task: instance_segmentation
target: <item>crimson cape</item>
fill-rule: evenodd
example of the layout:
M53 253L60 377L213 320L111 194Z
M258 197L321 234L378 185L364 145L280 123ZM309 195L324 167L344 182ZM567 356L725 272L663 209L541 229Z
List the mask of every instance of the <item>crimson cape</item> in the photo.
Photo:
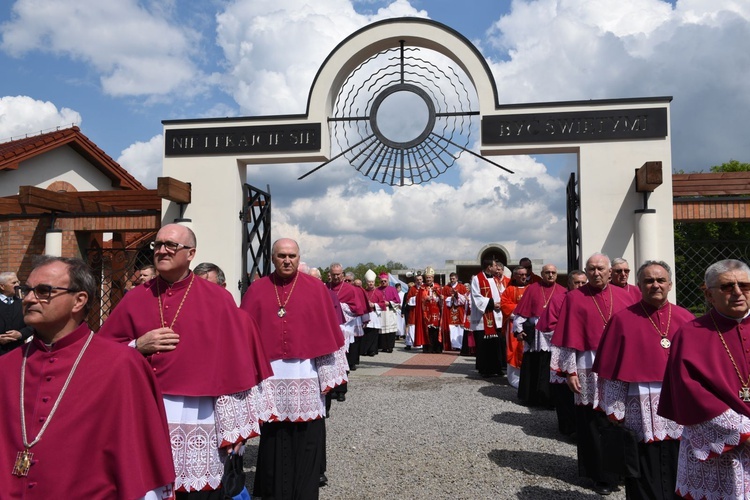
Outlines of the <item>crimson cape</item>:
M146 361L132 349L95 336L83 356L54 415L41 439L31 450L34 455L28 477L11 475L17 453L23 449L20 418L20 378L22 359L27 349L24 345L0 358L0 404L3 414L0 424L0 497L5 498L112 498L133 500L156 488L173 483L175 475L165 414L160 391ZM25 417L28 441L33 440L48 416L90 332L86 323L54 344L49 352L36 337L28 345L28 359L25 372Z
M549 332L555 330L558 322L559 316L563 307L564 301L567 294L567 289L562 295L555 294L550 301L547 308L539 318L536 325L536 329L541 332Z
M272 370L261 345L256 324L247 314L239 311L230 293L215 284L189 273L188 277L170 286L158 277L128 292L107 319L99 332L99 336L108 337L126 344L161 325L157 287L160 291L165 324L169 326L180 309L172 329L180 336L178 347L173 351L158 353L147 357L164 394L184 396L205 396L214 397L245 391L272 375ZM180 308L184 296L185 300Z
M613 315L633 303L633 299L624 289L610 285L601 290L587 284L579 288L568 292L554 333L551 341L553 345L583 351L596 351L605 327L605 320L611 320L610 307Z
M683 425L695 425L710 420L730 408L740 414L750 418L750 403L743 402L739 396L740 382L738 376L717 332L717 325L745 381L748 377L750 362L750 316L739 322L723 317L713 308L708 314L687 323L676 333L664 377L658 414Z
M264 350L271 360L286 359L310 359L333 353L344 345L344 339L338 321L330 304L329 291L321 281L311 276L296 272L297 283L291 288L294 277L284 281L275 274L254 281L245 294L240 307L255 319L260 329L260 337L263 343ZM279 316L279 299L285 306L285 313L283 317Z
M686 309L673 304L666 305L657 311L655 307L641 301L628 307L614 315L603 334L592 369L605 379L629 382L662 382L670 350L661 347L661 337L654 325L658 326L663 332L669 323L667 338L671 341L679 328L685 323L694 319L694 315Z
M557 282L549 286L544 286L541 282L537 282L530 285L518 303L514 312L517 316L521 316L526 318L541 317L556 295L564 296L567 290Z
M365 302L365 298L358 288L346 282L341 282L337 284L326 283L326 285L329 290L336 298L337 302L347 304L354 315L359 316L367 312L367 306Z

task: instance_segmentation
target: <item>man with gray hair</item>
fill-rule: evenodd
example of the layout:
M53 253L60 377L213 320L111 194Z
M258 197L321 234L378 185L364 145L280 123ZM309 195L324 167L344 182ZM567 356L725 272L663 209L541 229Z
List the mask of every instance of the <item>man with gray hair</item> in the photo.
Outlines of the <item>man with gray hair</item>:
M32 335L32 329L26 326L23 319L22 300L15 298L15 288L21 284L15 272L4 272L0 274L0 355L4 354L21 345Z
M226 279L224 273L220 267L210 262L204 262L196 265L193 271L196 276L205 279L210 282L217 284L226 289Z
M691 312L668 301L668 294L672 288L672 273L669 265L662 261L648 260L638 269L637 280L643 299L614 315L601 340L593 367L599 378L599 408L612 419L631 431L638 443L638 454L630 465L634 471L625 478L626 498L672 499L674 495L681 426L656 414L660 398L663 378L672 341L679 327L695 318ZM617 450L609 450L610 457Z
M601 253L595 253L587 260L585 270L588 280L586 285L568 292L551 343L559 347L557 355L552 357L551 368L561 375L567 377L567 383L574 395L576 410L577 446L579 475L594 480L594 489L598 494L607 495L615 491L618 477L602 468L604 450L601 443L600 430L610 425L605 414L597 410L599 399L597 376L592 369L599 343L606 327L612 319L613 315L635 302L622 288L610 285L611 264L609 258Z
M678 460L676 493L683 497L696 498L748 498L750 479L750 442L746 440L750 432L750 378L747 334L750 330L750 267L742 261L730 259L717 262L709 267L705 274L705 296L710 306L708 313L682 326L675 336L665 373L658 414L684 426Z
M639 301L641 298L641 291L639 287L628 282L631 271L628 261L620 257L612 259L611 280L611 284L622 288L632 296L635 301Z

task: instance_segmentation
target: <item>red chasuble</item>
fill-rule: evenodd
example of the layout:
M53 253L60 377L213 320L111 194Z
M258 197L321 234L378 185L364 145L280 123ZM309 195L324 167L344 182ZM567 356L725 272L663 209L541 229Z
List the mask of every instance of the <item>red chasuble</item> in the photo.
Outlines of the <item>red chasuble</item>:
M512 366L519 368L521 365L523 357L523 341L519 341L512 333L512 323L511 316L515 311L516 307L524 296L528 288L527 286L521 287L510 285L503 292L501 296L501 308L503 315L503 330L506 340L506 360Z
M587 284L579 288L568 292L551 343L556 346L570 348L579 351L596 351L605 327L614 314L634 303L630 295L621 288L609 285L602 290Z
M20 477L11 474L17 454L23 448L20 417L20 379L22 359L28 347L28 357L25 373L24 408L28 442L33 440L46 420L91 331L84 325L54 344L50 351L36 338L29 344L0 357L0 406L3 415L0 421L0 498L50 499L61 498L105 498L133 500L159 487L173 483L175 477L168 430L160 391L146 361L132 349L94 335L41 439L30 451L33 455L28 476Z
M660 332L666 333L666 337L670 342L679 328L684 324L694 319L694 315L682 307L668 303L658 310L652 306L643 302L638 302L615 314L602 336L592 369L605 379L629 382L662 382L670 348L664 348L661 343L662 339Z
M461 283L457 283L455 287L448 284L443 287L442 296L446 299L451 298L451 305L448 307L448 301L444 300L444 320L445 326L443 329L446 333L448 330L447 325L464 325L466 318L466 304L470 299L467 298L469 293L467 287ZM463 296L465 300L464 304L459 304L458 296Z
M713 308L709 313L684 325L675 336L665 373L658 414L683 425L694 425L708 421L730 408L741 415L750 418L750 403L742 401L739 394L742 385L731 360L717 332L718 327L735 361L744 381L748 381L750 361L750 316L739 322L722 316Z
M329 293L325 285L319 280L306 274L297 272L294 277L284 281L274 273L253 282L244 296L240 307L254 318L260 329L260 336L264 349L270 360L287 359L310 359L333 353L344 345L344 338L336 318L330 305ZM279 314L282 304L285 311L283 315Z
M415 324L415 336L414 345L419 346L424 345L429 343L427 328L431 326L440 328L441 314L441 305L440 307L441 292L440 285L434 282L432 287L425 284L418 291L416 297L416 307L417 321ZM438 340L442 342L442 338L440 334ZM436 297L438 300L431 300Z
M564 296L566 292L565 288L557 283L545 287L541 282L530 284L518 303L514 312L518 316L529 318L535 317L540 318L547 308L555 296Z
M231 294L221 287L191 274L171 286L158 277L128 292L107 319L98 334L126 344L148 332L162 326L157 288L160 292L164 323L180 335L179 343L174 351L157 353L147 357L163 393L182 396L218 396L232 394L250 389L273 374L270 365L262 348L255 322L246 314L238 310Z

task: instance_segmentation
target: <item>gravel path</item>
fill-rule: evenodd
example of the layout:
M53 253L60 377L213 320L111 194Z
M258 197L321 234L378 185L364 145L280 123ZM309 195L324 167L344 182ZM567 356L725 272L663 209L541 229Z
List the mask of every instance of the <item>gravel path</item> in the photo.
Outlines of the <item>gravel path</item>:
M321 499L373 499L378 498L431 499L439 498L454 499L591 499L602 498L590 489L590 480L578 478L575 444L559 435L554 411L528 408L518 404L515 389L507 385L504 378L480 378L474 370L474 359L446 353L456 359L444 373L435 372L430 376L390 376L385 373L418 354L406 351L399 344L393 353L382 353L373 358L363 358L358 370L350 374L349 390L345 403L334 402L327 424L327 452L329 485L320 490ZM252 440L246 452L247 479L252 482L258 441ZM625 499L624 488L607 498Z

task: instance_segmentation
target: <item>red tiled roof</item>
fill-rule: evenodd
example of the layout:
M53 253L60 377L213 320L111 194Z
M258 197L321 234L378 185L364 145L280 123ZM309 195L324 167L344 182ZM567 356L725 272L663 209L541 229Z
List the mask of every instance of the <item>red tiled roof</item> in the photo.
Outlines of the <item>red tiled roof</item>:
M90 162L110 179L113 187L129 190L142 190L146 189L142 184L80 131L79 127L74 126L69 128L15 140L0 144L0 170L15 170L24 161L62 146L67 145Z

